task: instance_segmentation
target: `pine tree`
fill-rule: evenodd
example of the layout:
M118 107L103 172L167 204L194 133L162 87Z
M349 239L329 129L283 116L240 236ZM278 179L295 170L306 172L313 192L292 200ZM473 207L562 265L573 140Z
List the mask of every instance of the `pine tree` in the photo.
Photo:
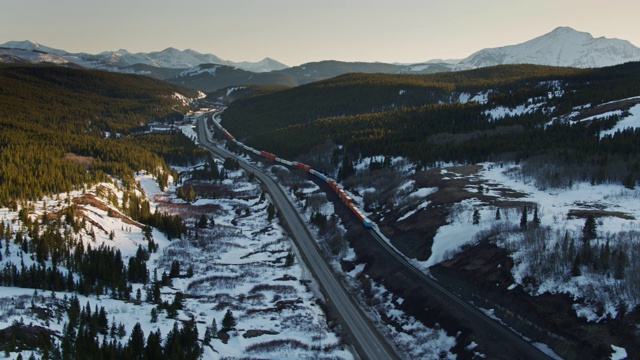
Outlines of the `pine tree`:
M185 195L185 199L187 202L191 202L195 200L196 198L196 194L194 189L193 186L189 185L188 185L186 194Z
M536 227L540 225L541 223L541 221L538 214L538 207L536 206L534 207L533 222Z
M520 226L521 230L526 230L528 221L527 218L527 208L525 205L523 208L521 217L520 222Z
M158 319L158 313L155 307L151 309L151 323L156 323Z
M171 278L175 278L180 276L180 263L176 260L174 260L171 265L169 277Z
M289 251L286 257L284 267L291 267L294 263L295 258L293 252L291 251Z
M501 215L500 208L497 208L495 214L495 220L501 220Z
M208 220L206 215L204 214L202 214L197 224L197 227L202 228L206 228L207 226Z
M233 315L229 308L225 314L222 321L222 331L228 331L236 327L236 320Z
M211 322L210 330L213 335L213 337L217 337L218 329L216 319L212 319L212 324Z
M274 217L275 213L275 209L274 205L270 203L268 206L267 211L267 219L268 221L272 221Z
M581 259L580 254L578 253L575 258L572 265L571 274L574 277L580 276L581 275L581 271L580 267L582 262Z
M133 359L142 359L144 354L145 342L144 332L142 331L141 326L138 321L134 326L128 342L126 346L128 353L133 356Z
M585 223L582 231L583 235L583 241L587 242L596 238L597 236L597 225L594 216L590 213L585 220Z

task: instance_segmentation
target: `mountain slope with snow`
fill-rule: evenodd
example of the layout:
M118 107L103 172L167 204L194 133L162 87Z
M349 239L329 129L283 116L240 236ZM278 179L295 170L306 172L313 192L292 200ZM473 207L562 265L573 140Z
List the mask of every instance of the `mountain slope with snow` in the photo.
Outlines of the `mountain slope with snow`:
M633 61L640 61L640 49L626 40L603 38L605 37L594 38L590 33L577 31L569 27L559 27L549 33L520 44L480 50L460 62L475 67L482 67L506 64L532 64L586 68L605 67Z
M127 67L140 64L161 68L176 69L186 69L205 64L225 65L253 72L267 72L289 68L288 66L270 58L266 58L257 62L235 62L224 60L213 54L202 54L194 50L189 49L182 51L171 47L163 50L146 53L132 53L123 49L115 51L105 51L98 54L76 53L70 53L66 51L49 47L30 41L10 41L0 45L3 48L46 52L64 57L67 61L91 68L120 67Z

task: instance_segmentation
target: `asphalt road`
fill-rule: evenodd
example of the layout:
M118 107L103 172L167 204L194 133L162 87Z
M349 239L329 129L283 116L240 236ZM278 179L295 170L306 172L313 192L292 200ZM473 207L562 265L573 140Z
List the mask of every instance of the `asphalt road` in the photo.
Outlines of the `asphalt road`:
M360 356L365 359L399 359L392 348L354 302L321 255L317 245L310 234L293 203L271 177L262 172L262 169L256 167L242 159L238 158L241 167L245 170L253 173L264 185L271 196L275 206L281 213L282 217L289 227L293 238L307 266L321 286L326 297L337 311L353 340L356 348ZM198 137L201 145L216 155L223 157L236 156L212 144L208 135L203 116L197 122Z

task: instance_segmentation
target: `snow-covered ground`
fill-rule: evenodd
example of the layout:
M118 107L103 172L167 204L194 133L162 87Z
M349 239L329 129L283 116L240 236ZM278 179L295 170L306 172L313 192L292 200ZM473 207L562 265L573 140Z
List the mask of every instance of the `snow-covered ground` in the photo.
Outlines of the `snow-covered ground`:
M617 123L612 129L601 132L600 136L601 138L607 135L612 135L619 131L630 129L636 129L640 128L640 104L638 104L629 109L630 115L621 119Z
M463 201L456 206L446 225L439 228L433 242L431 257L417 265L425 269L455 255L463 245L475 243L483 236L494 235L499 245L508 248L514 261L513 275L516 283L509 287L523 286L534 295L545 293L568 293L577 300L574 306L577 315L596 322L617 316L619 309L632 309L640 303L640 297L632 282L637 282L636 269L638 258L637 249L640 242L640 208L638 204L640 189L631 190L617 184L592 185L586 182L576 183L569 189L553 189L541 190L535 187L534 181L523 176L518 165L508 164L503 167L485 162L482 171L473 176L484 184L483 196L494 196L500 200L500 189L506 188L527 195L517 201L537 205L540 223L533 232L525 233L519 230L522 207L501 209L501 218L496 220L496 207L475 198ZM630 263L623 279L615 278L613 264L610 271L592 270L589 266L583 265L581 275L570 275L571 264L563 264L557 258L568 242L561 240L567 235L575 240L576 248L580 247L585 221L584 216L570 216L571 211L603 211L604 215L597 217L597 239L591 241L591 246L596 252L606 248L626 250ZM530 275L538 280L537 286L532 287L523 280ZM405 216L420 211L425 205L420 202L415 208L407 210ZM480 215L479 224L473 224L473 213L476 209ZM406 184L399 188L404 191L413 184ZM528 221L532 222L532 212L530 208ZM625 349L617 350L621 355ZM441 170L447 175L447 170Z
M395 297L380 284L371 281L372 301L361 296L360 300L370 317L377 323L379 328L391 339L401 355L409 358L432 359L454 359L455 355L451 351L456 344L456 337L448 336L444 330L439 328L429 328L411 316L404 313L398 306L402 304L403 299ZM351 261L355 260L356 255L353 249L347 247L330 262L336 273L343 274L345 282L351 286L354 292L358 289L357 279L364 268L364 264L355 265L354 270L344 274L339 260ZM313 214L319 212L329 219L335 212L333 204L324 198L320 205L305 206L305 201L295 197L293 193L290 193L292 200L296 201L300 211L304 214L306 219L310 219ZM305 180L303 189L298 191L304 193L309 199L322 193L319 187L313 182ZM315 238L321 248L327 248L327 236L323 236L318 228L309 223L309 227L315 234ZM410 193L409 197L423 197L438 190L431 188L420 188ZM385 314L396 324L384 323L377 314ZM335 226L342 235L347 231L339 221ZM413 186L414 182L410 181L400 186L408 189ZM382 157L374 159L367 158L367 161L383 161ZM362 203L360 197L351 194L357 202ZM397 158L392 161L397 164L401 158Z
M139 321L145 334L158 330L163 334L169 333L176 321L195 319L201 341L207 327L215 319L219 327L227 308L232 311L237 321L236 330L231 331L228 344L214 338L209 346L204 346L204 359L257 357L267 359L296 359L316 356L321 344L324 357L350 359L354 357L327 326L323 313L316 303L315 284L305 266L296 260L292 266L284 267L285 259L292 248L292 242L277 220L267 221L268 198L260 200L261 189L258 183L249 181L241 171L227 172L229 177L221 185L243 193L242 197L200 199L183 215L187 224L195 224L202 212L215 221L215 226L202 229L192 228L191 237L171 241L158 231L153 231L153 239L159 246L159 251L152 254L147 264L150 274L168 272L173 261L179 261L183 274L190 265L194 271L194 277L174 278L171 287L162 287L162 299L171 302L178 292L185 294L184 307L175 318L169 318L163 311L159 311L158 322L151 322L151 313L155 305L144 301L137 303L113 299L107 296L78 296L81 304L105 308L109 320L124 324L127 334L121 341L126 341L134 325ZM51 319L39 319L25 304L54 308L56 304L66 304L73 294L7 287L0 287L0 330L17 321L47 327L60 334L66 320L64 311ZM93 205L85 204L80 207L90 225L78 235L84 243L96 247L103 244L121 249L125 262L134 255L138 247L147 245L140 227L124 221ZM152 211L157 207L164 211L184 202L174 197L175 184L171 184L166 192L162 192L150 176L142 174L137 179L152 205ZM52 214L67 206L65 193L56 197L33 203L31 215L34 219L46 212ZM8 263L31 265L34 260L14 243L4 243L1 267ZM15 232L21 227L17 212L4 208L0 212L0 219ZM122 193L115 184L97 184L85 194L95 196L113 191L121 201ZM142 294L146 293L146 285L134 284L132 298L140 288ZM78 191L70 194L70 199L84 195ZM8 358L16 358L18 353L10 353ZM30 352L24 352L23 358L30 356Z

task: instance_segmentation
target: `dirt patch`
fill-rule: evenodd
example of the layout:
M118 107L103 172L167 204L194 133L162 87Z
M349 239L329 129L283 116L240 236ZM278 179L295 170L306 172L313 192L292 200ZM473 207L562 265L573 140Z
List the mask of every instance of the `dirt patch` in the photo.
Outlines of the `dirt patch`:
M622 319L610 319L595 323L589 323L585 320L576 316L573 307L574 300L567 295L546 293L539 296L531 296L519 286L514 288L511 273L513 263L507 251L489 242L485 241L466 248L454 257L431 268L431 274L435 276L443 286L458 294L464 299L482 308L493 309L495 314L510 326L531 338L547 344L564 359L596 359L609 358L612 343L623 347L631 354L638 354L640 350L637 340L633 338L633 325Z
M266 330L247 330L242 336L245 338L251 338L258 337L264 335L277 335L280 333L276 331Z
M29 325L29 326L19 323L14 323L14 324L4 329L0 329L0 351L11 352L18 352L26 350L41 349L52 349L53 339L57 334L49 329L39 326Z
M141 228L144 226L140 223L132 220L118 211L113 209L108 206L101 200L97 198L92 194L85 194L81 196L73 198L73 202L77 205L88 205L104 211L108 212L109 216L120 219L123 223ZM106 232L100 225L91 220L85 216L85 218L89 221L95 226ZM82 213L83 209L78 212Z
M63 158L71 161L87 168L88 168L94 163L95 159L95 158L92 157L82 156L72 153L65 153Z
M582 111L576 116L571 119L573 121L579 121L589 117L599 115L616 110L625 111L629 110L633 106L640 103L640 99L633 99L627 100L618 101L607 104L601 105L594 108L587 109Z
M568 218L586 218L590 215L596 218L605 217L616 217L627 220L634 220L636 218L626 213L616 211L596 210L571 209L568 213Z
M481 165L467 165L440 169L438 168L420 172L410 178L415 181L414 188L437 188L437 191L419 200L423 202L428 201L428 205L417 211L412 216L404 217L408 209L396 209L375 218L382 232L391 240L393 245L406 255L421 261L427 260L430 256L434 238L439 228L446 225L453 206L465 200L475 198L484 203L504 207L516 207L521 202L512 202L501 200L501 204L496 204L498 197L488 194L486 190L499 191L502 197L518 199L526 195L485 182L477 177L478 173L483 169ZM382 193L381 197L390 196Z

